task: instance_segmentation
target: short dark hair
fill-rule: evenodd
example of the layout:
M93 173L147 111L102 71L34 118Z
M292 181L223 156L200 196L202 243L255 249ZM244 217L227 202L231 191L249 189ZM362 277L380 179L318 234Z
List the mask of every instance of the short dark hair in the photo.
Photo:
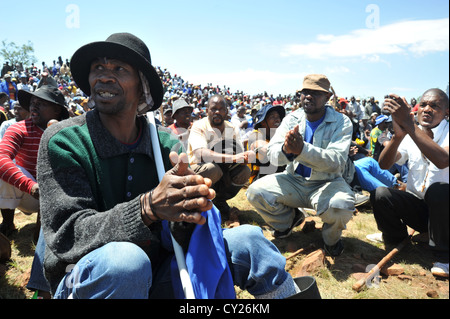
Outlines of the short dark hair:
M222 103L225 108L229 107L228 106L226 99L221 95L220 94L216 94L212 96L208 101L208 106L209 104L209 102L214 99L218 99L218 102Z
M433 88L429 89L423 93L422 98L426 93L431 92L433 92L437 94L442 100L444 103L445 108L449 108L449 98L447 94L442 90L438 88Z

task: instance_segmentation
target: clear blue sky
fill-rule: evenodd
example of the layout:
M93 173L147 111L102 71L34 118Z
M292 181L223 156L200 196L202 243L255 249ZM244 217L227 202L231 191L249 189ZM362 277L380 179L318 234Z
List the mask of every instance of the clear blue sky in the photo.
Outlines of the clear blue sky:
M373 96L381 100L386 93L396 93L408 98L420 96L426 89L436 86L446 91L449 79L449 4L447 0L412 1L358 0L324 1L274 0L145 1L126 0L112 1L59 0L55 1L10 1L2 5L4 11L0 22L1 40L14 41L17 45L32 41L39 66L43 60L50 64L60 56L69 59L77 48L92 41L104 40L113 32L130 32L144 40L150 48L153 63L181 76L187 81L203 85L211 83L252 94L266 91L273 94L291 94L301 88L304 75L310 73L327 74L338 96Z

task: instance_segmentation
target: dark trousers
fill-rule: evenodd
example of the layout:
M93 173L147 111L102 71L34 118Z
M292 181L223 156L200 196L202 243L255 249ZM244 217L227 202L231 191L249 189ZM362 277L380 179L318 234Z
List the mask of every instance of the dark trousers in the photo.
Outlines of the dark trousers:
M213 184L212 187L216 192L216 196L213 201L214 204L219 210L224 218L229 218L230 208L226 201L236 196L246 182L248 182L251 172L250 168L245 164L212 163L202 163L200 164L194 164L191 166L194 172L204 177L210 178Z
M445 183L435 183L429 187L423 200L410 193L390 188L382 187L377 188L371 195L371 200L374 216L379 229L383 234L383 238L386 244L396 244L408 236L407 230L407 226L419 232L428 232L432 243L431 247L435 253L436 261L448 263L449 261L449 184Z

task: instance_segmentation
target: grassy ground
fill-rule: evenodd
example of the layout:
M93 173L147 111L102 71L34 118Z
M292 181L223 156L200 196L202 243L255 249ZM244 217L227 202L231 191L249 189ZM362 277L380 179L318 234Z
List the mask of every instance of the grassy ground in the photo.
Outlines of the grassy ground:
M348 224L343 234L345 249L343 254L337 258L326 257L325 265L315 270L312 274L316 279L322 298L327 299L427 299L432 298L449 299L449 281L435 278L430 272L433 258L425 242L413 242L395 256L390 264L395 263L400 264L404 269L404 276L382 276L381 281L378 288L365 289L359 293L352 290L352 285L357 281L352 274L363 271L367 265L375 264L383 258L387 253L384 249L384 245L369 242L365 236L378 231L369 205L359 207L359 211ZM30 299L33 293L25 287L28 281L34 250L32 240L35 227L36 215L27 216L17 211L15 221L18 231L11 236L12 252L11 260L0 265L0 299ZM308 217L308 220L314 220L316 224L315 231L304 233L301 226L297 227L291 236L283 240L275 239L271 236L269 229L247 201L244 188L229 204L242 210L239 218L240 224L251 224L260 226L263 230L266 237L273 242L284 256L289 257L293 252L313 244L316 248L307 250L307 252L322 248L321 227L321 219L314 216ZM301 254L287 261L286 268L295 278L306 255ZM238 297L244 299L253 297L245 291L237 289Z
M371 264L376 264L387 254L382 243L376 244L366 240L366 235L378 232L377 226L372 213L370 203L358 208L358 212L347 225L347 229L343 233L343 238L345 249L341 256L334 258L327 256L324 265L311 274L316 279L322 298L327 299L410 299L449 298L449 281L435 278L429 271L434 260L426 242L413 242L398 253L388 265L395 263L401 265L404 269L404 274L400 276L382 276L378 288L365 289L360 292L356 292L351 288L357 280L352 274L365 271L365 267ZM242 190L229 204L241 210L240 222L258 225L263 228L265 236L273 242L284 256L288 257L298 249L307 247L312 243L317 250L323 247L321 232L322 223L319 217L313 216L308 217L307 220L314 220L316 224L316 230L305 234L302 230L302 225L296 228L291 236L281 240L272 238L269 228L254 210L245 198L245 190ZM306 254L302 254L287 261L286 269L295 277L298 273ZM239 292L243 298L252 297L243 292ZM305 251L308 253L315 249ZM414 239L419 241L419 236Z

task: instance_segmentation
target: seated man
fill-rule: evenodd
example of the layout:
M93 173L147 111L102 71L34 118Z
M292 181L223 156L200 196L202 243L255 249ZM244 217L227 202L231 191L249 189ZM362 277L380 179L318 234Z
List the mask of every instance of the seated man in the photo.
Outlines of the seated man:
M174 118L174 123L168 126L172 130L174 134L179 135L185 133L191 127L192 123L192 118L193 106L189 105L184 99L178 99L173 103L172 116L173 120Z
M36 180L36 169L37 153L41 137L51 119L63 120L69 117L63 94L54 86L43 86L34 92L20 90L18 94L20 104L31 116L10 126L5 132L0 143L0 204L3 220L0 226L0 231L7 236L15 230L14 219L14 212L16 208L25 213L39 212L39 186ZM34 239L36 243L39 232L39 216Z
M226 120L228 113L227 104L225 98L220 95L214 95L208 100L207 117L195 122L192 126L188 142L188 151L189 161L192 168L197 174L212 180L212 187L216 192L217 196L214 200L214 203L220 211L224 221L230 216L231 210L226 201L234 197L248 181L250 176L250 169L246 164L255 160L255 153L252 151L245 151L240 139L239 135L232 124Z
M385 244L389 246L397 244L408 236L407 230L408 226L419 232L429 232L429 244L435 255L435 262L431 270L434 275L448 277L449 253L449 128L448 120L449 112L449 102L447 94L439 89L430 89L423 94L419 103L417 118L419 125L416 124L406 100L402 99L398 96L393 94L386 100L384 107L392 114L394 134L390 142L381 153L379 161L381 168L390 168L395 162L401 165L408 161L409 171L406 192L402 192L395 189L383 187L377 188L371 199L375 218Z
M112 34L106 41L90 43L75 51L70 64L74 80L96 105L93 110L74 118L50 126L43 135L39 151L38 178L41 189L42 224L46 245L44 267L54 298L167 298L176 296L174 289L177 272L171 272L172 249L163 239L172 233L176 239L187 238L188 246L180 244L190 252L192 242L206 227L217 226L215 210L211 202L216 193L210 188L211 181L196 174L188 167L187 155L173 152L180 143L166 132L149 131L153 127L144 116L138 116L138 105L146 104L152 112L160 107L163 96L163 86L152 64L148 48L139 38L127 33ZM206 272L221 270L217 288L197 298L234 297L234 283L257 297L283 298L296 293L296 286L292 278L285 270L285 259L271 242L266 239L258 227L243 226L219 231L216 243L204 242L201 248L193 252L200 258L193 260L194 265ZM207 243L223 252L214 268L208 266L214 250L207 250ZM183 230L186 224L196 224L192 235ZM160 181L158 175L161 165L166 172ZM203 288L214 283L202 281ZM195 280L205 274L196 272ZM193 279L194 292L198 287Z
M271 164L267 156L267 147L276 130L279 126L286 113L284 107L281 105L275 105L267 104L258 111L255 117L255 124L254 126L255 130L250 133L248 140L248 149L256 153L256 162L248 164L251 170L251 175L249 181L251 184L257 179L269 174L285 171L285 166L275 166Z
M168 128L171 129L174 134L178 136L179 139L182 143L184 148L187 148L187 143L193 118L192 119L193 106L189 105L184 99L177 99L173 104L172 117L175 122L168 126Z
M343 249L341 234L347 223L351 219L354 209L354 195L348 184L342 176L348 156L352 134L352 124L349 118L326 105L331 96L329 80L325 76L313 74L305 77L301 94L301 108L286 116L270 142L268 148L268 155L272 165L288 165L284 172L263 177L249 186L247 193L247 198L257 211L271 227L275 229L274 236L280 238L289 237L294 227L299 225L304 217L297 208L301 207L314 209L324 222L322 233L326 251L332 256L336 256L342 253Z

